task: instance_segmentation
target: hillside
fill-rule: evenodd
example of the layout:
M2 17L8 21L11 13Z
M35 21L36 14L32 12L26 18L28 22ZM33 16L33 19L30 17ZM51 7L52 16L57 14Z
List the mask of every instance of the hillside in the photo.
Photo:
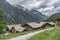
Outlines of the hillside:
M58 19L56 18L60 18L60 13L55 13L57 14L54 14L45 21L50 21L54 22Z

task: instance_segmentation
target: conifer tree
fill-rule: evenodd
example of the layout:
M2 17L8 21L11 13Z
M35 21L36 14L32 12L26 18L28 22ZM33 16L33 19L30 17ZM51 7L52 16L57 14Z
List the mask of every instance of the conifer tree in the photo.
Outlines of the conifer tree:
M0 34L3 33L3 28L4 28L6 24L4 20L4 14L2 8L0 8Z

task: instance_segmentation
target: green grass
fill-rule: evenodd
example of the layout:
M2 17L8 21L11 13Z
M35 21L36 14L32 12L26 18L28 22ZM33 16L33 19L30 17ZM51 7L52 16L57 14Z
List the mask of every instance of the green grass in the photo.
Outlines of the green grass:
M29 40L60 40L60 28L55 28L55 29L48 31L43 32L36 35L30 38Z
M5 34L0 34L0 40L5 40L15 37L26 34L30 33L31 31L27 32L23 32L12 34L5 36L3 35Z
M34 31L22 32L18 33L9 35L8 36L4 36L4 34L0 34L0 40L4 40L9 39L16 37L23 35L36 31L39 31L37 30L32 30ZM41 30L43 29L38 29Z

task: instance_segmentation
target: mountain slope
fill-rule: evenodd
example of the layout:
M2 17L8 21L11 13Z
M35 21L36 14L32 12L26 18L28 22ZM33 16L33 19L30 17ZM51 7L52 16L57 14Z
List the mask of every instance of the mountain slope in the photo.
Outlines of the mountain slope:
M42 21L47 20L45 19L49 18L40 12L34 9L28 10L28 9L23 7L19 5L16 5L17 8L27 11L29 14L30 15L31 15L38 19Z
M22 6L19 6L19 8L11 6L6 0L0 0L0 6L2 6L4 10L4 16L5 14L4 18L6 19L8 25L9 24L20 24L32 22L40 22L40 21L44 20L43 17L37 18L37 16L35 16L30 13L33 13L26 9L27 10L24 10L22 8ZM43 16L43 15L42 14L42 16ZM41 19L42 19L42 20L41 20Z
M56 18L60 18L60 13L55 13L57 14L54 14L45 21L52 21L54 22L58 19Z
M39 19L43 21L47 19L47 16L46 16L40 12L34 9L31 10L32 14L33 15Z

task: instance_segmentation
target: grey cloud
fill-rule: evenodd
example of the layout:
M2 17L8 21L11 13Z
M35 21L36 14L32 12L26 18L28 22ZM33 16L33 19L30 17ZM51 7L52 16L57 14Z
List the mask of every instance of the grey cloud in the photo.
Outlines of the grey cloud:
M60 0L6 0L12 5L20 5L20 4L29 9L34 9L38 10L44 14L45 11L45 14L45 15L49 15L51 12L51 15L56 12L59 12L60 10L60 8L57 7L60 6ZM50 9L48 8L53 6L55 8L50 8ZM41 9L42 9L42 10L41 11ZM45 9L46 9L47 10L45 10ZM43 12L43 10L44 10L44 11Z

